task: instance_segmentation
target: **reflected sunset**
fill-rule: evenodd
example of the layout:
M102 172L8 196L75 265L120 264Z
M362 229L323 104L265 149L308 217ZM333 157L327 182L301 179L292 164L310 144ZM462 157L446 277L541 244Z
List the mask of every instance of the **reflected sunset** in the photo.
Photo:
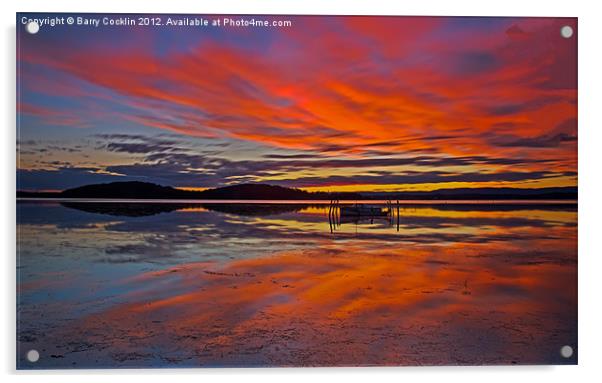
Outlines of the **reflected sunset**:
M564 363L557 351L557 343L576 344L576 310L566 310L576 306L576 211L571 207L418 206L402 209L400 230L384 221L343 224L333 234L329 230L327 206L292 206L268 215L244 215L214 210L211 204L143 217L123 217L90 213L53 204L42 207L34 203L21 203L23 265L29 271L21 286L23 325L20 338L47 347L62 358L50 361L54 365L143 367L148 366L281 366ZM44 309L50 322L70 319L50 333L42 334L37 312ZM47 257L57 257L59 271L46 270ZM46 217L64 217L64 223L52 218L38 219L40 208ZM61 264L70 264L71 272L61 271ZM42 291L49 294L50 300L40 300ZM90 292L74 293L87 285Z

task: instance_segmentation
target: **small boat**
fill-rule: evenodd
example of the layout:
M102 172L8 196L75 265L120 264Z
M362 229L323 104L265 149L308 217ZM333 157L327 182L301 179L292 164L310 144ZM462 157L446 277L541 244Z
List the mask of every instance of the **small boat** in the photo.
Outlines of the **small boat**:
M388 215L388 209L380 207L372 206L357 205L353 206L340 206L340 215L343 217L384 217Z

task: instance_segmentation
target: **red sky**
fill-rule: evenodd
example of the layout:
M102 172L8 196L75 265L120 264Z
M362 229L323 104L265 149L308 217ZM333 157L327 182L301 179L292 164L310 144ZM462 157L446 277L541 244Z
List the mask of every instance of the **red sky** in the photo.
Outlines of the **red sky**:
M174 28L48 27L36 35L18 34L19 188L24 189L60 189L91 183L136 179L182 187L209 187L245 182L261 182L319 190L427 190L451 187L507 186L522 187L575 186L577 165L576 19L556 18L328 17L278 16L267 20L292 20L291 27L178 29ZM576 33L568 40L560 35L561 26L570 25Z

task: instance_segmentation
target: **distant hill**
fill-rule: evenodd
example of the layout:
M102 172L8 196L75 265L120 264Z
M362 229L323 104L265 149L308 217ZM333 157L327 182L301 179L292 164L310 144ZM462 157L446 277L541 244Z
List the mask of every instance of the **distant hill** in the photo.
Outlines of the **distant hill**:
M145 182L132 181L130 182L118 182L88 185L66 190L60 193L60 198L109 198L132 199L175 199L198 198L198 192L187 191Z
M530 189L504 188L481 188L443 189L425 192L393 192L333 193L319 192L313 193L297 189L265 184L243 184L199 191L182 190L167 186L144 182L132 181L134 182L117 182L102 184L87 185L55 193L40 193L17 191L17 197L22 198L102 198L125 199L235 199L274 200L319 200L342 199L354 200L371 199L387 199L398 200L425 199L429 200L440 199L456 200L461 199L489 200L510 199L530 200L547 199L556 199L577 200L577 187Z
M278 200L292 199L291 200L319 199L325 196L325 193L312 193L301 190L272 185L262 184L243 184L211 189L200 192L203 199L246 199L267 200L271 199Z
M418 192L369 192L361 193L365 198L382 199L397 199L401 200L418 199L424 199L428 200L435 199L458 200L460 199L473 200L497 200L501 199L508 200L516 199L521 200L554 199L563 199L576 200L578 196L578 191L577 187L552 187L548 188L529 189L511 188L469 188L447 189L440 189L432 191Z
M348 198L361 199L362 195L350 193L312 193L297 189L265 184L243 184L199 191L182 190L167 186L163 186L145 182L134 181L130 182L117 182L82 186L55 193L41 193L18 191L16 197L23 198L101 198L124 199L228 199L283 200L287 199L296 200L339 199Z

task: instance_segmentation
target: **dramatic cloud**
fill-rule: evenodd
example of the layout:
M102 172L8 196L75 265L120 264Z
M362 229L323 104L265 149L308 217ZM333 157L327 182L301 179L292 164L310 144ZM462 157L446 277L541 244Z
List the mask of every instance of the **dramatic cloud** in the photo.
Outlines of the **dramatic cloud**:
M563 39L558 31L562 25L571 24L576 31L576 20L547 18L500 19L450 18L292 17L293 27L280 29L217 29L197 34L174 30L142 29L118 38L108 29L69 35L60 26L37 36L19 35L20 99L21 130L28 139L46 140L57 134L83 136L81 127L90 130L85 139L100 139L88 163L73 154L65 158L60 150L48 149L53 160L65 161L77 167L90 163L98 171L186 186L210 186L251 181L327 187L341 182L406 184L442 182L505 182L534 181L533 186L565 185L577 182L567 174L576 171L576 38ZM42 165L24 145L22 170L41 171Z

